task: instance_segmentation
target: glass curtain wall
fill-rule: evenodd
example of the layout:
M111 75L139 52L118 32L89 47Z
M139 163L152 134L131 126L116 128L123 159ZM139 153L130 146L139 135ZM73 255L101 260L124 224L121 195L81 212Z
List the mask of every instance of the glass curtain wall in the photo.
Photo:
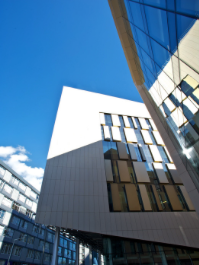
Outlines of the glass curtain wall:
M124 17L130 26L129 36L133 38L135 44L134 48L134 55L140 62L141 69L144 76L144 84L155 102L160 109L181 147L183 152L189 160L199 176L199 104L199 20L199 1L195 0L188 1L184 0L124 0L127 14L124 11ZM199 177L197 181L199 184Z

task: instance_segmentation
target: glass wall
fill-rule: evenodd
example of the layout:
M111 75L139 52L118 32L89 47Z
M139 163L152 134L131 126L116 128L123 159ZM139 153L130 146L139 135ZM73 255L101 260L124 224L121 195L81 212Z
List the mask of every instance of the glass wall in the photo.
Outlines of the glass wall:
M199 185L199 104L199 36L199 2L195 0L188 1L184 0L125 0L126 11L123 15L129 22L131 32L128 35L133 37L135 44L132 48L135 54L133 55L139 59L144 78L144 84L155 102L160 109L173 132L184 153L196 172L196 181Z
M132 240L122 239L112 237L108 237L103 239L104 254L105 264L108 265L131 264L161 264L168 265L172 264L181 265L197 265L199 262L199 250L193 249L168 245L164 245L156 243Z

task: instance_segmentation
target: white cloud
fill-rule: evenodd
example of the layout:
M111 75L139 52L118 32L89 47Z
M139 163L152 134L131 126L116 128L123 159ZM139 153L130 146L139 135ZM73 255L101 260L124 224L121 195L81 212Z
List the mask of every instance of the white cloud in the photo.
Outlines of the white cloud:
M32 167L27 165L26 163L30 160L28 156L28 152L26 150L23 146L19 146L15 148L11 146L5 146L7 147L0 146L0 158L15 171L21 176L25 178L32 185L39 190L40 190L42 181L43 180L44 170L43 168Z

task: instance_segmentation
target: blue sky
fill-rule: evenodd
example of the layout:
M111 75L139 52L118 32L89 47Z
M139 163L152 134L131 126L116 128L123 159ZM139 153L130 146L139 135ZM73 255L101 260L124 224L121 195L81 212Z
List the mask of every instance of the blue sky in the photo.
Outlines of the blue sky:
M42 176L42 170L45 166L48 149L62 88L64 85L86 90L142 102L141 98L134 86L112 17L107 0L59 0L55 1L49 0L10 0L0 2L0 81L1 94L0 98L1 120L0 141L0 158L5 161L23 176L27 178L35 175Z

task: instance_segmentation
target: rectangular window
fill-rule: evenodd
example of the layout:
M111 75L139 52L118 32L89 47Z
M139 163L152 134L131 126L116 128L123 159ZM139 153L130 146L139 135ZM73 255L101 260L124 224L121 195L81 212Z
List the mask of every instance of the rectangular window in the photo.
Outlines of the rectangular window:
M14 230L10 228L6 227L8 228L6 228L4 233L6 237L8 237L12 238L14 233Z
M5 172L5 170L1 165L0 167L0 175L4 176Z
M13 251L13 255L18 256L20 256L21 250L22 248L18 246L15 246Z
M64 257L71 258L71 251L66 249L64 251Z
M58 257L58 264L62 264L62 257Z
M30 207L32 207L32 201L28 199L26 199L26 204Z
M12 175L12 177L11 181L14 185L18 186L19 182L19 181L16 177Z
M45 250L49 251L49 243L46 242L45 245Z
M60 237L59 243L61 247L62 245L63 247L63 238Z
M41 253L39 251L35 251L35 255L34 259L36 260L40 260L41 256Z
M26 234L22 233L20 233L19 240L22 242L26 242L27 236Z
M48 241L52 242L53 240L53 234L48 232L47 237Z
M5 189L3 190L10 194L12 191L12 187L6 184L5 184L3 189Z
M4 235L3 234L4 228L5 227L0 225L0 236Z
M21 194L19 194L19 196L18 200L22 201L20 202L25 202L26 197Z
M44 259L45 262L50 262L51 258L50 254L45 254Z
M5 214L5 211L1 209L0 210L0 219L3 219Z
M23 190L24 192L26 188L26 187L21 181L19 184L19 188Z
M1 253L4 254L10 254L11 249L12 245L10 244L3 244L3 246L1 250Z
M38 233L39 227L35 225L33 227L33 231L34 233Z
M38 233L42 236L44 236L44 228L43 230L40 226L38 229Z
M30 196L34 198L35 200L37 198L37 194L35 192L31 191Z
M69 241L65 240L64 241L64 247L67 248L68 248L67 243Z
M28 223L26 221L22 220L21 219L20 226L21 227L26 230L27 228Z
M30 236L28 236L27 244L32 245L34 244L34 237Z
M58 255L61 256L62 256L62 248L60 247L58 247Z
M12 204L12 200L11 200L6 197L4 197L2 203L6 206L10 208L11 208Z
M29 258L33 259L34 257L34 251L29 249L27 254L27 258Z
M39 248L43 248L44 244L44 241L42 240L40 240L39 244Z
M66 258L61 259L63 260L62 263L64 265L66 265L67 260L66 259Z
M18 226L20 222L20 218L19 218L15 216L13 216L11 222L13 224L17 226Z

